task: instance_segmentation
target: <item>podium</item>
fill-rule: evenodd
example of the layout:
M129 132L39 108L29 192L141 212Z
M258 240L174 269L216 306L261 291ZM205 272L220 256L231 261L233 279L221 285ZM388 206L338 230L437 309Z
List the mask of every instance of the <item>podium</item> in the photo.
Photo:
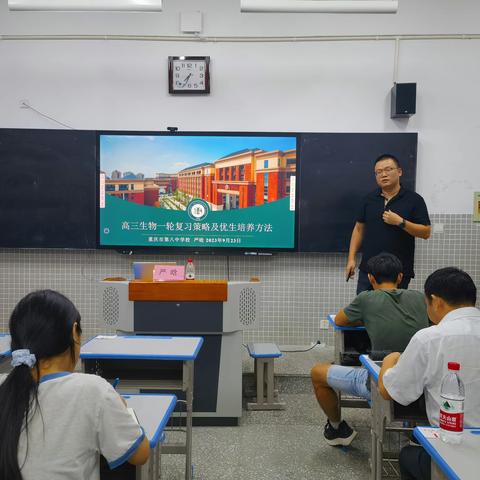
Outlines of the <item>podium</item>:
M99 296L101 317L99 327L113 328L120 334L191 336L201 336L205 340L195 363L194 382L193 425L237 425L242 413L242 346L243 330L258 327L261 308L261 284L257 282L228 282L224 280L196 280L171 282L111 281L106 280L99 283Z

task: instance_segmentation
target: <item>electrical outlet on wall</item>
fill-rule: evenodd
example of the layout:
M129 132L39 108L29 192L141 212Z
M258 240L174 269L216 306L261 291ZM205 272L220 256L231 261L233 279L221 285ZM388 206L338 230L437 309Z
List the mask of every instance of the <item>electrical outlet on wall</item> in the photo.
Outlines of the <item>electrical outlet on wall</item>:
M320 329L327 329L329 328L329 324L328 320L321 320L320 325Z

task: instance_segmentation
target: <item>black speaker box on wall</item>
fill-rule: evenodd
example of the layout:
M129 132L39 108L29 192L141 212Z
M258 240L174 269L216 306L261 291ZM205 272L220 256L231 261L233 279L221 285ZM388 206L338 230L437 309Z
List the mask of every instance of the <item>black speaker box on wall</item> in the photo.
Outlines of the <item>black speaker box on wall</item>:
M395 83L391 90L391 118L402 118L409 117L416 113L416 83Z

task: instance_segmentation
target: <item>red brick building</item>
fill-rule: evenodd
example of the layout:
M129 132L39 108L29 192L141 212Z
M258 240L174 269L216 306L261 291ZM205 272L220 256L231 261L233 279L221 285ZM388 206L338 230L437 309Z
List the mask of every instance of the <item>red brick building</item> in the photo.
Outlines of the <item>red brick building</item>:
M221 158L215 162L215 178L213 182L213 195L212 210L227 210L241 208L246 208L255 204L255 152L261 150L254 150L246 149Z
M296 149L284 151L276 150L267 152L260 149L245 149L223 157L213 163L203 163L181 170L178 174L178 190L188 195L192 198L200 198L206 201L212 210L229 210L254 206L278 200L290 194L290 177L296 173Z
M159 186L159 194L173 194L177 190L178 186L178 179L177 174L160 173L156 173L154 183Z
M284 151L257 152L255 156L256 164L256 190L255 205L261 205L265 203L275 201L289 195L290 191L290 177L296 173L296 149Z
M290 177L296 173L296 150L292 149L284 152L279 150L267 152L259 149L247 149L233 153L220 159L215 162L215 179L213 183L213 210L227 210L239 208L246 208L274 201L289 195Z
M209 163L203 163L181 170L178 174L178 188L181 192L190 196L193 198L200 198L210 203L212 202L212 183L215 168L213 164Z
M105 193L137 204L152 206L158 204L158 200L159 186L155 184L153 180L127 179L106 179L105 184Z

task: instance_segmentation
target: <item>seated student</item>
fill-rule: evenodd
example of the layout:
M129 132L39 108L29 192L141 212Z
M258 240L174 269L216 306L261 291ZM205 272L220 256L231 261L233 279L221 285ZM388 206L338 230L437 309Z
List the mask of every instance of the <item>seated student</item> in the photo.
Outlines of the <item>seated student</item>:
M435 325L416 333L402 354L396 352L385 357L379 376L379 390L384 399L392 399L403 405L408 405L424 394L426 402L427 414L431 425L438 426L439 420L441 382L448 369L447 364L452 361L459 362L461 366L460 375L465 387L464 427L480 427L480 376L478 370L480 362L480 310L475 308L477 291L474 282L468 274L454 267L448 267L436 271L427 278L424 288L429 318ZM400 464L402 479L430 479L430 456L420 447L407 447L402 450L400 457Z
M418 291L396 289L402 279L402 265L397 257L388 253L383 253L369 259L367 264L368 276L374 290L361 292L348 307L339 311L335 318L335 324L343 326L365 325L372 344L372 351L403 351L412 336L419 330L428 326L428 319L423 295ZM318 364L311 369L311 376L317 400L328 418L324 432L324 438L329 445L349 445L358 434L342 419L336 390L370 400L370 388L367 369L360 367L350 367L327 364Z
M12 363L13 368L0 387L0 480L98 480L100 453L104 456L112 468L127 461L136 466L146 463L150 452L149 443L142 429L129 414L121 397L107 381L97 376L73 372L79 357L81 337L80 315L72 302L59 293L49 290L31 292L19 302L11 314L9 325L11 337Z

